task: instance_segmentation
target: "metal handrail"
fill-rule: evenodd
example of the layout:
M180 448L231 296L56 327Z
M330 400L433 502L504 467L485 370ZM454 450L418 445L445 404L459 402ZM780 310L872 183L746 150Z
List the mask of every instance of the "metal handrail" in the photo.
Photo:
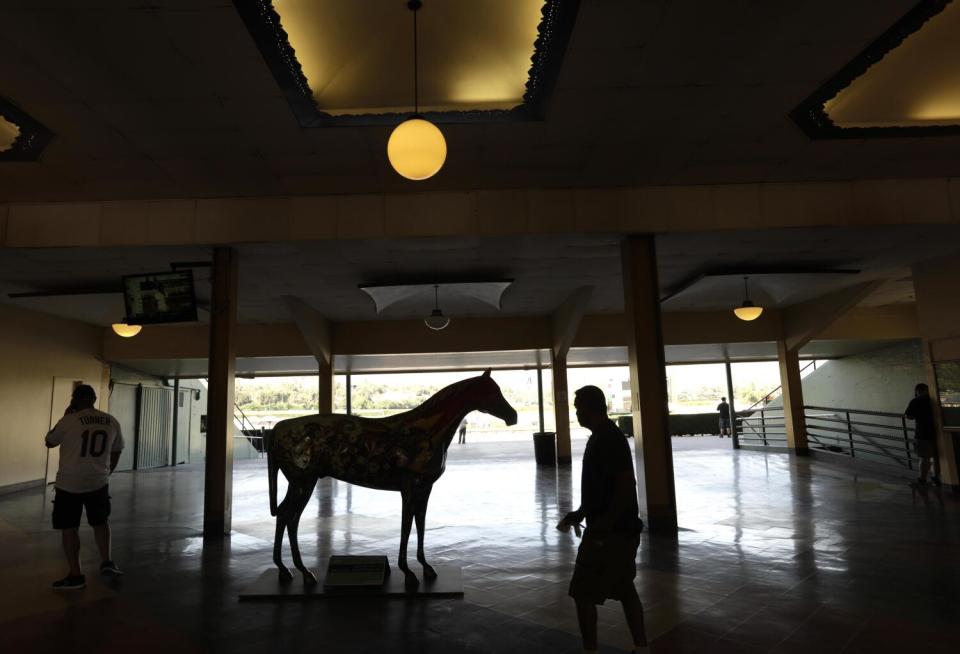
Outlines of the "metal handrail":
M858 453L878 458L872 462L901 466L913 470L913 458L912 447L916 431L915 426L908 426L906 418L903 414L879 411L813 406L804 406L808 439L814 441L826 451L856 458ZM861 419L863 417L876 417L887 418L897 422L885 424ZM810 411L828 412L820 415L809 414ZM833 440L832 445L820 439Z
M746 413L752 411L759 405L764 405L773 399L774 394L782 389L782 384L773 389L745 410ZM815 358L809 362L799 370L801 374L813 365L815 371L817 362Z

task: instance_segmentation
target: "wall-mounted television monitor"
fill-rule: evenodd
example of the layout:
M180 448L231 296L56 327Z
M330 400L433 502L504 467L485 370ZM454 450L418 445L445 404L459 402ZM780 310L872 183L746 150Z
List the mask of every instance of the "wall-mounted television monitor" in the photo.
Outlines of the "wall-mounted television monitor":
M131 324L150 324L197 321L197 310L192 270L165 272L124 276L122 280L126 312L126 323Z
M945 429L953 431L960 431L960 361L942 361L935 364L936 375L941 409L942 422Z

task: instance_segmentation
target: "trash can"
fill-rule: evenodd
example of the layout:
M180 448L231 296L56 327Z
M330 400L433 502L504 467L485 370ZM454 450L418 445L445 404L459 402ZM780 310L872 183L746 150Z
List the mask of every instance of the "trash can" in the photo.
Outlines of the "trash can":
M554 467L556 466L556 437L555 432L538 432L533 434L536 465L544 465Z

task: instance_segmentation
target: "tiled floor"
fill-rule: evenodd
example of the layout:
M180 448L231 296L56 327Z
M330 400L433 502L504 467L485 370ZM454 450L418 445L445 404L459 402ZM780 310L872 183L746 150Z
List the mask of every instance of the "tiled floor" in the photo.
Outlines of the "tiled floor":
M112 584L90 575L86 591L56 596L47 585L63 573L58 535L49 528L49 495L39 490L0 497L0 652L295 652L579 652L576 624L566 586L576 549L575 536L556 532L553 524L579 494L579 465L556 474L536 470L528 444L472 444L451 447L447 473L434 489L428 516L427 557L464 566L466 599L413 602L356 599L298 604L237 603L237 592L270 566L273 525L267 506L265 466L259 460L238 463L234 486L234 535L219 548L202 548L202 468L119 474L113 479L115 557L129 575ZM948 492L913 493L907 485L783 455L729 451L729 440L676 439L675 463L682 530L678 542L643 540L637 585L646 606L654 652L960 652L960 501ZM330 553L388 553L394 561L399 531L399 496L326 481L320 485L300 524L301 544L306 561L318 564ZM609 603L600 611L601 639L607 651L630 649L619 606ZM87 573L96 568L91 531L83 528ZM574 446L578 462L583 441Z

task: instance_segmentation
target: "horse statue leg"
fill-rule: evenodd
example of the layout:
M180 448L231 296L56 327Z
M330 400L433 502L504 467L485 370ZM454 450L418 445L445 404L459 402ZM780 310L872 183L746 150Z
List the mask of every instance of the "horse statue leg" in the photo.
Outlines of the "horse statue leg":
M316 577L303 563L299 549L297 532L301 515L312 494L316 481L314 479L309 485L301 486L293 482L289 482L287 493L283 501L277 508L277 528L274 547L274 561L278 568L281 582L286 583L292 580L292 576L290 572L282 562L281 553L284 526L286 528L291 551L295 567L301 572L305 585L309 586L317 584Z
M285 584L291 582L293 577L289 570L282 561L282 549L283 535L287 525L288 513L291 502L291 496L293 492L293 485L289 484L285 499L277 506L276 513L276 527L273 554L273 560L278 569L280 583Z
M417 558L418 562L422 565L424 573L424 578L431 580L437 578L437 573L426 561L424 550L425 516L429 498L432 488L432 484L414 495L414 513L416 524L418 540Z
M407 564L407 549L411 526L413 519L413 499L414 495L411 480L405 480L401 485L402 511L401 532L400 547L398 559L398 568L405 574L405 585L409 588L415 588L419 585L419 581L415 574L410 570Z

